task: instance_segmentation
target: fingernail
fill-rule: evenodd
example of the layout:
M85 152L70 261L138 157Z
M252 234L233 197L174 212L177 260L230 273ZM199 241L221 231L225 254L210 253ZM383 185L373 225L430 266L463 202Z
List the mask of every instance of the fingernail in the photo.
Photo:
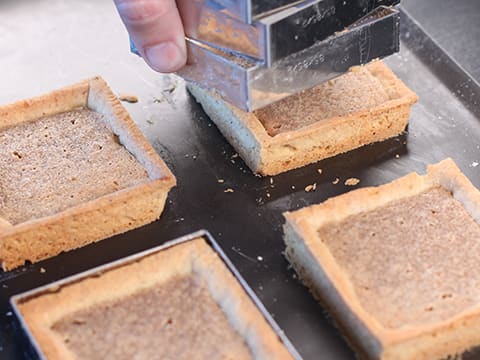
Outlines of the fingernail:
M164 43L148 47L144 49L146 60L151 67L155 70L159 72L172 72L178 70L185 65L186 61L186 57L176 43L171 42Z

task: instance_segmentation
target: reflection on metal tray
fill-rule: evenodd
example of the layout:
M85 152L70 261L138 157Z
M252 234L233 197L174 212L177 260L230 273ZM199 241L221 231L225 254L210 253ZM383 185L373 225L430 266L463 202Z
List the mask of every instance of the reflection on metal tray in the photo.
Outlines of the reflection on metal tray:
M10 301L12 307L17 317L28 340L31 344L36 355L42 360L47 360L34 336L19 309L19 305L33 298L57 291L63 287L90 278L96 277L120 267L137 262L141 259L189 241L202 237L221 259L239 283L269 324L295 360L300 360L301 358L291 343L258 298L215 240L208 231L202 230L168 242L164 244L131 256L98 267L43 286L12 297Z
M4 73L8 86L0 95L0 99L6 99L6 95L27 97L64 84L99 72L117 92L128 91L140 97L140 103L126 105L132 116L178 178L178 187L172 191L162 218L156 223L9 273L0 273L0 358L19 360L30 359L24 342L9 305L10 296L152 247L200 228L206 228L212 233L228 257L305 360L322 358L334 360L354 359L353 353L322 308L294 276L283 257L282 212L313 204L353 189L343 185L344 180L353 177L361 179L359 186L381 185L412 171L424 172L426 165L451 156L474 184L480 188L480 103L480 90L477 84L407 17L402 20L401 52L385 61L420 97L419 103L414 107L408 132L401 137L373 145L272 178L259 178L252 175L199 107L186 93L182 82L175 77L159 76L144 68L140 60L124 53L126 34L105 34L105 29L120 27L110 1L88 0L77 2L71 7L62 0L51 0L47 8L43 2L29 1L27 13L23 2L1 2L2 23L16 36L5 34L9 49L18 49L16 38L25 38L29 22L17 19L31 19L29 34L43 34L32 45L0 58L0 66L9 71ZM38 50L52 48L48 44L55 44L62 49L61 59L56 52ZM306 193L303 188L317 182L317 191ZM463 358L479 359L480 352L475 352ZM69 29L59 33L59 28Z

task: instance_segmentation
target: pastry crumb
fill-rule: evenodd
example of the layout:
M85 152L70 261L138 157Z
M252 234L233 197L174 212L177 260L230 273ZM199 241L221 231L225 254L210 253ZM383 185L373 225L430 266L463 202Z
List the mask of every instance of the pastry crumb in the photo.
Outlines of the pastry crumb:
M309 185L305 187L305 192L308 192L315 191L317 186L317 183L316 183Z
M140 100L139 99L136 95L124 93L120 94L119 95L119 99L122 101L130 103L136 103Z
M337 177L332 183L333 185L337 185L340 181L339 177L338 179Z
M401 155L397 154L396 153L395 158L399 159L397 158L400 158L400 156Z
M323 172L324 171L320 168L316 170L318 171L317 172L321 175Z
M45 273L46 271L46 269L42 267L40 269L40 273Z
M223 191L226 193L232 193L235 191L231 188L229 188Z
M223 183L226 181L223 179L218 179L217 182L219 183Z
M344 184L347 186L355 186L359 184L360 183L360 179L356 178L350 178L344 181L346 182Z

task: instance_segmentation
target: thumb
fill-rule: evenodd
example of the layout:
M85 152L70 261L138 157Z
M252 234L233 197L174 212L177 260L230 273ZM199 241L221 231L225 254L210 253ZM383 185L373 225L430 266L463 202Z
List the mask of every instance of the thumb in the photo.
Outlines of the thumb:
M175 0L114 0L117 9L136 47L149 66L159 72L172 72L178 70L184 66L186 62L186 47L182 22L177 7Z

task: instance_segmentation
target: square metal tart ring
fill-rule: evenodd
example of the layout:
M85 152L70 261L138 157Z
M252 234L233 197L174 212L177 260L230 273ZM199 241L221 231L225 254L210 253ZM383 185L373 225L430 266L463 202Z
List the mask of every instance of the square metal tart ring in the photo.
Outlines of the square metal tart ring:
M215 90L216 94L228 102L245 111L253 111L299 92L310 88L345 73L350 67L367 63L375 59L387 56L399 50L399 37L400 15L397 9L381 6L344 30L316 43L309 47L280 59L268 67L252 58L237 55L192 39L188 40L189 64L178 72L181 77L203 88Z
M20 310L21 305L35 298L45 295L53 293L64 287L80 282L89 278L97 277L108 272L139 261L147 257L185 243L201 238L205 241L218 256L250 299L271 328L280 341L285 347L294 360L300 360L301 357L289 340L241 275L209 232L205 230L202 230L168 242L164 244L110 263L95 268L23 293L14 296L9 300L14 312L17 317L24 332L31 344L38 357L43 360L47 360L46 356L42 351L39 343L34 336L25 318L22 314Z
M348 1L338 0L305 0L255 19L251 24L230 16L224 8L212 1L177 0L187 38L227 51L250 57L262 63L264 67L270 67L276 62L290 55L305 49L326 38L349 27L354 23L368 14L379 6L390 6L398 4L400 0L352 0Z
M313 0L193 0L187 0L191 3L195 3L215 7L221 12L230 17L249 24L260 18L267 16L273 13L278 12L286 8L299 5L299 6ZM355 12L357 8L365 8L371 10L380 5L389 5L391 0L332 0L322 0L325 2L335 2L337 8L343 7ZM398 2L399 0L394 1Z

